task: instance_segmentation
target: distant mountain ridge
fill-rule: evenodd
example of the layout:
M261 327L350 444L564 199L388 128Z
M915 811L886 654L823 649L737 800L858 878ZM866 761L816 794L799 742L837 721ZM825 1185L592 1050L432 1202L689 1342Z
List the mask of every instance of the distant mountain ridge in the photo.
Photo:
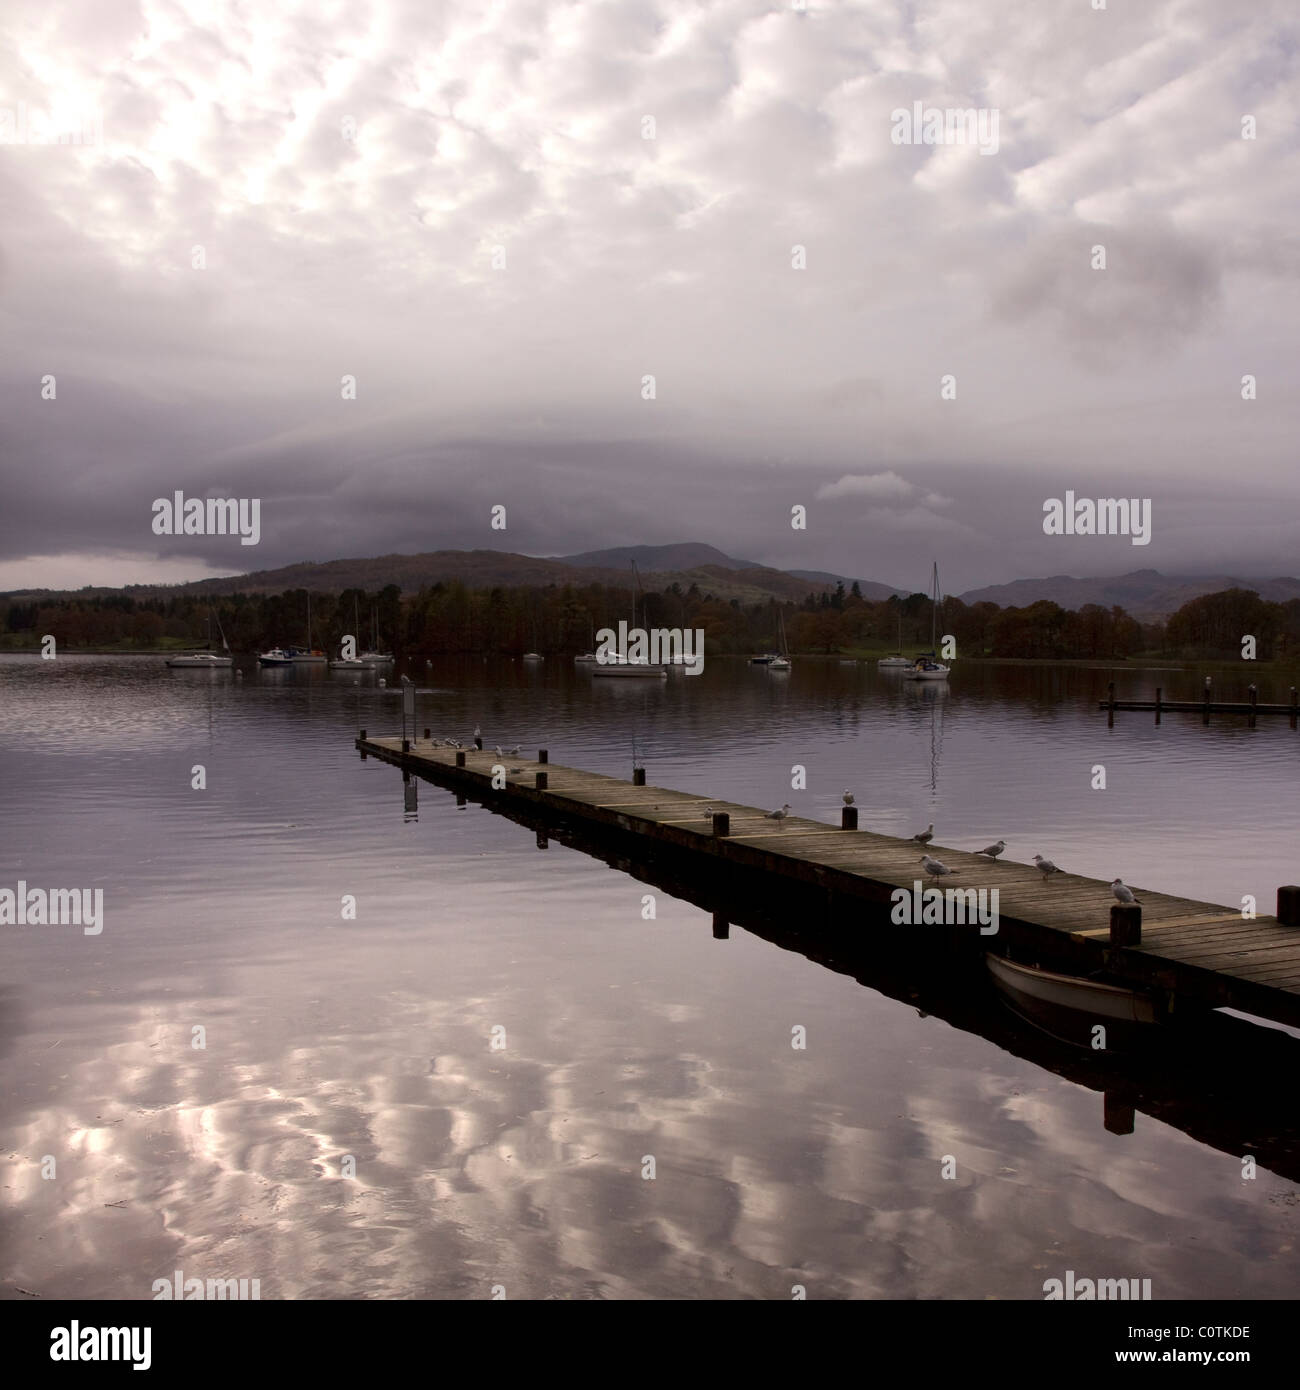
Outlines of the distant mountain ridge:
M1257 591L1262 598L1279 603L1300 597L1300 579L1284 577L1269 579L1236 578L1229 576L1167 576L1151 568L1113 577L1080 578L1064 575L1019 580L969 591L958 595L964 603L991 602L1003 607L1025 607L1041 600L1053 601L1065 609L1076 610L1090 603L1105 607L1120 606L1133 617L1150 622L1164 620L1194 598L1236 587Z

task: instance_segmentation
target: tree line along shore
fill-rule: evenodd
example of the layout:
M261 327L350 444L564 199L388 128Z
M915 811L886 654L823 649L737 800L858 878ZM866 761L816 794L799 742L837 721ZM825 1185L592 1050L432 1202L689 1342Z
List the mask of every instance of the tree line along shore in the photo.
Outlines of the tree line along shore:
M1300 661L1300 599L1277 603L1246 589L1230 589L1192 599L1163 622L1142 622L1121 608L1092 605L1069 611L1046 599L1020 608L944 597L939 604L938 632L954 639L959 659L1110 660L1157 656L1187 659L1241 659L1250 638L1255 660L1288 664ZM596 632L630 618L630 591L602 584L472 588L453 580L404 594L395 584L376 590L311 591L311 645L333 652L349 632L367 646L373 637L396 654L575 654L592 649ZM46 634L55 636L60 651L168 651L207 646L210 628L214 647L222 630L232 652L251 652L307 641L307 590L296 589L274 594L110 594L0 597L0 651L38 651ZM710 656L743 655L776 648L782 620L789 649L795 655L870 657L900 649L906 654L930 648L932 599L921 593L875 601L863 598L855 586L810 594L800 602L722 600L698 587L674 585L639 596L637 622L642 627L701 629ZM363 631L353 634L355 612Z

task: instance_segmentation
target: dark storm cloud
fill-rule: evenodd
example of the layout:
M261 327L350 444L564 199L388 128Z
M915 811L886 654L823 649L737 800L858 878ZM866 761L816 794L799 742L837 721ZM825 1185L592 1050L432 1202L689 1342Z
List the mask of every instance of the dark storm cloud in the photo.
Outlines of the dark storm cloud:
M955 588L1039 572L1198 568L1210 551L1238 572L1295 568L1295 431L1296 154L1291 138L1297 19L1284 0L1236 10L1205 0L1096 11L1070 0L983 10L946 0L914 16L893 5L638 4L319 8L69 4L11 6L0 68L6 108L101 120L102 145L0 147L4 195L0 587L261 568L306 558L493 544L547 555L622 543L699 539L776 564L854 572L902 584L936 550ZM1156 540L1142 550L1042 536L1042 500L1066 490L1153 498ZM176 491L262 498L262 544L152 536L150 502ZM913 104L998 110L998 151L891 143L891 111ZM905 487L868 482L816 497L840 479L896 476ZM508 505L507 532L488 531L489 506ZM791 505L809 506L808 532L790 530ZM1245 373L1258 376L1259 400L1240 400ZM957 400L939 399L945 373L957 377ZM1108 248L1105 272L1088 264L1096 243ZM57 400L40 399L45 374L57 377Z

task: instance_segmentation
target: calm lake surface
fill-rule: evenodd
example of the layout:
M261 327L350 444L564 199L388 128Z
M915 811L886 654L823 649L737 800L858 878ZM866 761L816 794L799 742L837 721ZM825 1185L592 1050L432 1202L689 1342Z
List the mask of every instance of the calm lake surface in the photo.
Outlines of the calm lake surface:
M1101 1094L739 928L715 941L709 913L658 890L656 919L642 919L644 882L474 804L418 782L418 815L404 810L402 773L354 752L355 731L398 733L401 699L369 673L167 671L159 657L0 657L0 885L103 888L106 925L94 938L74 926L0 926L0 1296L148 1299L157 1278L259 1278L262 1298L488 1298L674 1298L848 1298L1039 1298L1048 1277L1147 1277L1155 1298L1294 1297L1300 1270L1300 1187L1266 1168L1244 1181L1241 1160L1139 1112L1131 1135L1103 1128ZM1297 881L1299 735L1284 720L1200 719L1097 712L1109 678L1124 698L1199 698L1199 672L958 666L948 688L907 684L870 666L798 659L790 675L723 659L660 684L594 680L558 657L533 668L512 660L419 662L419 723L438 734L549 749L552 761L628 777L635 745L650 782L838 822L841 790L855 790L863 828L907 836L934 821L936 845L975 848L1001 837L1021 862L1040 852L1071 871L1236 906L1249 893L1270 913L1278 883ZM1245 676L1216 678L1216 697L1245 698ZM806 766L808 790L791 791L792 765ZM342 895L356 896L357 920L341 920ZM1298 1095L1295 1072L1276 1077L1280 1092ZM1260 701L1288 698L1263 676Z

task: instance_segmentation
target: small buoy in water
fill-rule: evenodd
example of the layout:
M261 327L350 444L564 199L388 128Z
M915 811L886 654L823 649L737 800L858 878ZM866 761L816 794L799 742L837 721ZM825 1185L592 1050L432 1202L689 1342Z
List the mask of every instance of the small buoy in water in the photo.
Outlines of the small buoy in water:
M379 688L386 688L386 681L384 678L380 678L378 682Z

